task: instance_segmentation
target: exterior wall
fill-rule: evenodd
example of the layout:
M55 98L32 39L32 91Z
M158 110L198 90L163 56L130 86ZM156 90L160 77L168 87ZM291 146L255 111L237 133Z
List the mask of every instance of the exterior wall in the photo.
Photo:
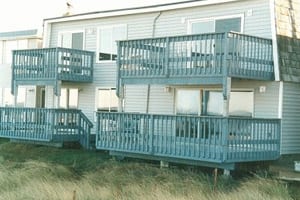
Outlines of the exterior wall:
M252 89L254 92L254 117L261 118L279 118L280 116L280 112L279 108L280 100L279 95L280 97L280 83L278 82L255 81L240 80L236 80L232 81L232 89ZM266 88L266 92L260 92L259 89L260 86L264 86Z
M125 96L124 111L127 112L131 112L146 113L147 107L147 100L148 102L149 109L148 113L155 114L174 114L174 89L170 89L170 91L165 91L166 86L160 85L151 85L149 91L149 100L147 97L148 86L146 85L126 85L125 88Z
M284 82L283 85L283 98L282 111L283 109L282 116L282 134L281 153L283 154L287 154L300 153L300 118L300 88L299 83Z
M278 52L280 72L281 76L281 80L286 81L300 82L300 19L300 0L276 0L275 6L276 24L277 34Z
M280 83L278 82L252 81L244 80L232 80L232 90L254 90L254 117L261 118L279 118L279 105ZM164 90L166 86L160 85L152 85L150 90L149 107L149 113L158 114L175 114L175 87L183 88L183 86L180 87L176 86L167 86L171 89L168 91ZM141 86L129 85L125 87L125 106L124 110L127 112L135 112L146 113L147 97L147 86L145 85ZM186 88L201 88L205 89L204 86L184 86ZM260 86L263 86L267 89L264 93L259 91ZM215 89L221 89L221 87L212 86L205 88Z
M244 33L271 38L271 29L269 0L248 0L243 1L227 3L216 5L189 8L159 12L145 13L131 15L74 21L51 23L51 31L47 30L50 34L50 38L45 38L46 41L49 41L48 47L58 47L59 33L69 31L76 31L80 30L84 32L85 41L84 46L84 50L97 51L97 31L99 27L123 24L127 24L128 39L135 39L174 35L180 35L187 34L188 30L188 24L189 20L195 19L226 16L241 14L244 16ZM94 82L91 84L78 84L72 83L72 87L79 87L82 89L79 95L79 108L92 120L94 115L95 107L95 92L97 87L116 87L116 62L100 62L95 64ZM174 113L174 107L168 105L173 105L174 100L172 92L168 93L164 92L164 86L151 86L149 112L154 113L169 114ZM128 85L126 88L125 110L132 112L146 112L147 90L147 86ZM53 96L53 91L49 90L52 93L45 95L50 99L55 99ZM57 105L52 102L48 102L48 105ZM153 23L157 17L155 27ZM62 87L66 86L64 82Z
M3 38L0 37L0 58L1 56L0 63L0 72L1 70L0 77L0 106L5 106L4 97L5 93L4 95L5 88L11 88L12 75L11 66L11 60L6 59L6 51L5 49L6 41L15 41L22 40L22 41L26 40L27 44L26 43L26 47L21 47L24 48L29 49L36 48L40 48L41 46L41 39L37 38L30 38L33 37L27 38L25 37L27 36L20 35L20 38L16 35L20 32L10 32L8 33L0 33L0 34ZM35 107L36 97L35 99L36 93L35 86L24 86L22 87L26 89L25 96L25 107Z

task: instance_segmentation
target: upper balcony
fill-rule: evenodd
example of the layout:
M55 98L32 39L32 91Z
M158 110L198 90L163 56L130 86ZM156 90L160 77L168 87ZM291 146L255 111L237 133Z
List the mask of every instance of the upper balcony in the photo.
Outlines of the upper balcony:
M13 51L13 61L12 68L13 82L14 86L25 84L24 85L30 84L35 85L46 85L57 84L58 81L88 82L93 82L93 66L94 52L80 50L74 49L63 48L57 47L59 48L47 48L39 49L21 50L17 50Z
M168 37L145 39L121 41L118 42L118 74L123 84L149 84L153 83L172 84L221 84L224 77L240 78L262 80L274 80L274 70L273 59L272 40L258 37L231 32L225 33L218 33L191 35Z

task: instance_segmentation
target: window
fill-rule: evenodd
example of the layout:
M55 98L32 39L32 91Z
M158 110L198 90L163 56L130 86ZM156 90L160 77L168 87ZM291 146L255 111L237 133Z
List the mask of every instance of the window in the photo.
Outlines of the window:
M13 40L9 41L9 40L7 41L3 41L2 44L2 63L6 63L7 64L12 63L12 51L14 50L23 49L27 49L28 40ZM0 46L1 48L1 44Z
M74 109L78 107L78 89L64 88L61 89L60 104L60 108L74 108Z
M199 89L176 89L176 114L199 115L223 115L223 95L221 91L217 90L205 90L203 91ZM252 117L254 108L254 91L230 91L229 111L229 115L234 116L245 116Z
M242 16L231 16L233 17L228 17L211 19L193 20L192 19L189 23L189 33L194 34L210 33L215 32L230 32L228 31L242 32Z
M125 40L127 37L127 29L126 25L120 25L116 26L99 28L98 33L98 44L97 59L98 61L111 60L116 60L117 56L117 46L116 41L119 40Z
M116 112L118 111L118 107L119 101L118 103L118 98L116 95L116 89L114 88L110 88L106 89L98 89L97 92L97 98L96 105L97 111L112 112Z
M201 115L214 115L218 116L223 114L223 95L221 91L206 90L196 89L176 89L176 114L183 115ZM189 119L178 117L176 120L176 136L179 137L193 138L198 137L204 138L213 137L217 137L219 133L219 128L216 126L214 126L214 122L210 120L194 118L189 118ZM252 117L254 108L254 95L253 91L233 91L230 93L229 110L229 115L233 116L237 116Z
M254 93L251 91L233 91L230 93L229 110L229 115L234 116L240 116L251 117L253 116L254 104ZM223 96L221 91L205 91L203 97L203 114L206 115L222 115L223 111Z
M190 89L177 89L176 92L176 113L179 114L191 114L198 115L198 114L200 110L200 90Z
M60 47L76 49L83 50L84 48L84 33L81 31L77 31L79 32L66 32L60 33L59 38L59 42L58 46Z

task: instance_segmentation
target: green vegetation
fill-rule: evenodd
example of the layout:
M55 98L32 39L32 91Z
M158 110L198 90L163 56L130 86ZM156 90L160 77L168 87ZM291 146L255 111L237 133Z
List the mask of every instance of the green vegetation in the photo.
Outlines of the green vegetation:
M114 199L123 200L127 199L134 200L146 199L174 200L229 199L243 200L251 199L255 200L262 199L294 199L286 184L269 178L263 178L258 176L245 178L241 178L237 180L219 177L217 186L214 189L213 178L211 174L202 172L197 169L191 169L176 167L165 169L160 169L158 165L149 163L134 161L135 160L118 162L110 158L106 153L98 151L86 151L78 149L61 149L49 147L25 144L10 143L6 140L0 140L0 200L21 199L95 199L112 200Z

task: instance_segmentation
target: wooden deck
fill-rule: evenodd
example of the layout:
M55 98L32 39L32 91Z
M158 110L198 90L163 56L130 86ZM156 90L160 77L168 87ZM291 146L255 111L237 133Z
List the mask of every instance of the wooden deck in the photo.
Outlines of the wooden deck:
M238 162L242 162L266 160L273 160L279 158L280 132L280 120L272 119L238 118L184 116L168 115L158 115L127 113L97 113L97 119L96 142L96 148L100 149L109 150L125 156L129 155L137 157L152 158L156 157L177 160L186 160L213 163L221 165L226 168L232 168L234 163Z
M44 142L58 142L77 141L81 143L83 147L89 148L90 136L90 132L93 125L88 119L80 110L72 109L49 109L27 108L16 108L0 107L0 137L13 139L20 140L35 141Z
M221 83L224 77L242 78L260 80L274 80L273 52L272 47L272 40L236 33L231 32L227 33L218 33L155 38L120 41L118 43L118 78L122 84L150 84L154 83L167 84L204 84Z
M30 49L28 50L14 50L13 53L12 76L13 80L12 86L13 90L19 85L53 85L57 87L58 81L62 81L85 82L89 83L93 81L93 66L94 52L73 49L63 48L56 48Z

